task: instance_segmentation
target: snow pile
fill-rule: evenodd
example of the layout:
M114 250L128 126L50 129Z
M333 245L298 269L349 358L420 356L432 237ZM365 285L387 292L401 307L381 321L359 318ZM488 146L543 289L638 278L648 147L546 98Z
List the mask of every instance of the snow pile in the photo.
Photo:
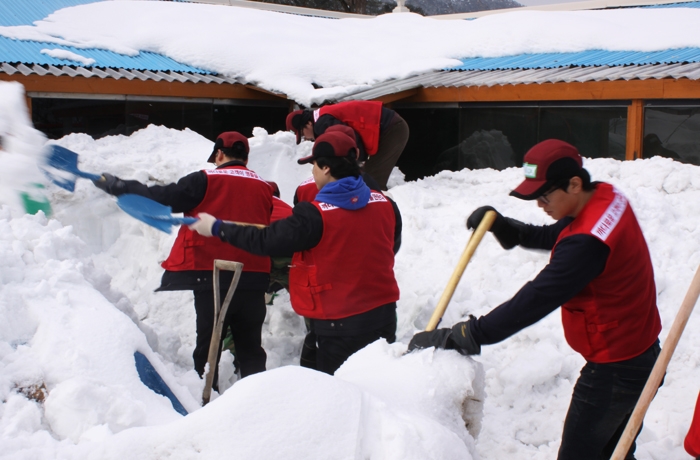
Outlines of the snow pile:
M394 268L401 291L396 345L378 341L353 356L331 377L296 367L305 329L283 292L269 308L262 335L270 371L236 382L230 354L225 353L220 366L223 393L204 408L197 409L203 385L192 368L195 323L191 292L154 292L162 273L159 263L167 255L175 234L161 233L124 214L110 197L80 178L73 194L49 184L54 217L23 215L5 205L0 212L0 378L0 458L217 458L231 453L242 458L310 458L387 459L552 459L556 454L570 393L584 360L565 343L558 312L499 344L484 347L481 355L470 359L451 351L426 350L403 356L409 337L424 328L470 236L463 224L472 209L488 203L506 215L531 223L551 222L536 205L507 196L510 189L522 180L522 171L513 168L498 172L490 169L448 172L407 184L396 171L390 192L403 212L403 243ZM700 260L700 217L695 208L700 198L699 168L661 158L628 162L606 159L584 160L594 179L612 182L628 196L648 240L655 270L664 339ZM169 182L206 165L213 144L196 133L151 126L132 135L95 139L75 133L56 142L80 154L80 169L97 173L104 171L152 184ZM648 413L639 441L637 459L687 459L681 447L700 383L700 337L692 333L700 324L697 314L692 316L669 367L667 377ZM474 255L441 323L447 327L471 314L482 315L509 298L547 263L548 253L519 249L504 251L490 234L486 236ZM309 167L297 165L295 159L308 153L308 141L295 149L292 133L270 134L258 127L251 141L250 168L281 185L283 198L290 203L294 185L309 176ZM143 387L134 369L133 353L138 350L147 355L192 415L182 418L172 408L168 400Z
M181 2L103 1L59 10L33 25L0 27L0 35L79 48L100 48L131 56L144 52L160 53L180 62L255 84L267 90L283 93L300 104L309 105L340 97L383 81L456 66L464 58L506 56L527 53L577 52L586 50L653 51L700 46L700 35L694 32L700 19L700 11L692 8L636 9L549 12L543 11L518 11L491 15L472 20L438 20L411 13L387 14L369 19L328 19L221 5L194 4ZM44 49L49 56L87 64L91 58L74 52L62 53L57 49Z

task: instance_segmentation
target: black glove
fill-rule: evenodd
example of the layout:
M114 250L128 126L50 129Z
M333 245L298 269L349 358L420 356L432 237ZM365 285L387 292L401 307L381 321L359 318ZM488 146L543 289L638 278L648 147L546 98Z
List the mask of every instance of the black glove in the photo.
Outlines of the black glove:
M421 332L414 335L409 344L408 348L408 352L418 349L430 348L431 347L447 349L453 349L464 355L469 355L480 354L481 347L476 341L471 334L469 325L469 321L475 320L475 317L470 315L470 320L456 324L451 328L444 328L431 331Z
M426 331L415 334L409 343L408 348L408 353L417 349L421 349L433 347L438 348L445 348L452 330L447 328L443 328L441 329L436 329L432 331Z
M94 182L95 186L109 194L116 196L122 195L127 192L126 187L126 183L119 178L108 173L103 173L100 179L92 181Z
M476 228L480 223L487 211L492 211L496 212L496 218L491 226L490 230L494 235L504 249L511 249L520 244L521 238L521 232L527 228L526 224L511 218L504 217L491 206L484 206L474 210L467 220L467 228L470 229Z

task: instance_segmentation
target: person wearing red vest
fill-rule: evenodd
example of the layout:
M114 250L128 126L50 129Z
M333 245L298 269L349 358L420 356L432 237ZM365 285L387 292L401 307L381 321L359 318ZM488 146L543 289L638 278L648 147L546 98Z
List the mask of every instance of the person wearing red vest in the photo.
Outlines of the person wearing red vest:
M214 322L213 259L219 259L243 262L243 272L227 313L224 330L230 326L235 347L236 363L242 377L265 370L266 355L261 343L261 329L266 314L265 295L269 283L270 263L269 257L252 254L217 240L203 237L182 225L168 257L161 265L165 270L158 291L193 290L196 315L196 346L193 354L194 366L201 378L204 374ZM113 195L128 193L141 195L171 207L174 212L182 212L187 216L195 216L202 212L214 213L228 220L269 225L273 206L272 186L247 167L249 148L248 139L240 133L231 131L219 134L208 162L216 164L216 168L193 172L172 184L147 186L137 181L124 180L106 173L104 181L95 181L95 185ZM220 271L221 300L225 298L233 276L230 271ZM216 376L213 389L218 388Z
M335 104L327 105L315 110L298 110L288 114L286 121L287 130L295 131L297 143L301 142L302 135L305 139L312 141L325 132L329 127L341 124L351 127L355 132L355 138L359 151L359 159L365 172L374 178L381 190L387 190L387 182L391 173L408 141L409 129L404 119L394 111L385 107L378 101L348 101Z
M533 280L527 283L509 300L480 318L472 317L451 327L416 334L409 344L409 350L434 347L454 349L463 354L479 354L482 345L497 343L540 320L561 306L562 321L566 340L587 361L575 386L565 421L558 460L579 460L608 459L614 450L646 382L660 351L658 336L661 329L652 264L647 245L634 213L626 197L612 185L592 181L576 148L563 141L551 139L537 144L528 151L524 158L525 179L510 195L526 200L534 200L557 223L543 226L528 225L498 214L491 231L505 249L511 249L517 245L528 248L552 250L549 263ZM492 207L484 206L473 212L467 220L467 227L475 228ZM634 459L634 442L625 458Z
M687 453L696 459L700 458L700 394L697 400L693 417L689 430L684 440L684 447Z
M298 314L310 319L317 343L316 369L332 375L351 354L382 337L391 343L396 340L396 302L400 296L393 269L395 253L400 243L401 219L396 204L380 192L369 188L360 176L355 140L340 130L331 129L316 139L310 156L297 160L301 164L313 163L313 176L319 192L312 202L300 202L294 207L292 216L273 223L269 228L261 229L228 223L204 213L198 215L199 220L189 227L205 236L215 235L222 240L255 254L275 256L293 253L289 282L292 307ZM358 235L362 235L362 245L357 245Z

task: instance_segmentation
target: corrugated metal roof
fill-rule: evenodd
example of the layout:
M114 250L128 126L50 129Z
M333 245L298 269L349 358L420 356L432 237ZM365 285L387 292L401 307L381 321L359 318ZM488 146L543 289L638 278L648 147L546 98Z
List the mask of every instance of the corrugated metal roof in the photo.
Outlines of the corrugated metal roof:
M696 2L686 2L666 4L654 5L646 6L643 8L700 8L700 2L694 1Z
M494 70L558 68L572 66L604 66L663 64L700 62L700 48L684 48L679 49L649 52L592 50L573 53L556 53L524 54L512 56L489 58L471 58L462 60L462 64L448 70Z
M135 56L128 56L100 49L80 49L72 47L40 42L15 40L0 36L0 62L30 64L50 65L59 66L68 65L90 67L108 67L143 70L189 72L209 74L210 72L187 65L179 63L168 57L150 52L142 52ZM40 52L44 50L56 50L56 49L69 51L85 58L94 59L95 63L89 66L77 61L55 58Z
M150 52L141 52L136 56L128 56L101 49L81 49L49 43L20 40L15 40L0 36L0 61L11 64L65 66L77 66L89 68L121 68L129 70L146 70L154 72L160 71L183 72L211 75L211 72L181 63L162 55ZM67 7L97 2L95 0L0 0L0 26L30 25L35 21L42 19L59 9ZM59 59L40 52L44 50L65 50L94 61L92 65L86 65L82 62L65 59Z
M416 88L443 87L463 87L520 84L599 81L660 79L665 78L700 80L700 63L685 64L622 66L575 67L566 68L486 70L458 71L450 70L438 71L378 84L369 89L348 95L338 100L370 100Z
M244 83L233 78L229 78L212 75L205 75L197 73L186 72L139 70L134 69L128 70L121 68L89 68L64 65L59 66L49 65L0 63L0 73L13 74L20 73L26 76L34 74L42 76L48 74L58 76L82 76L88 78L94 77L119 79L124 78L131 80L135 79L160 81L164 80L169 82L174 81L184 82L229 84Z
M35 21L43 19L53 12L63 8L96 2L101 0L0 0L0 26L30 25Z

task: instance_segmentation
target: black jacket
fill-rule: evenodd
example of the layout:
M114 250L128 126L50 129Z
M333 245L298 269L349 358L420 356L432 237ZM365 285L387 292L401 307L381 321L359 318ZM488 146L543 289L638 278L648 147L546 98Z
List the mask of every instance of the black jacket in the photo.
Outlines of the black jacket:
M526 284L509 300L500 305L486 315L469 322L472 335L479 345L497 343L540 320L577 294L604 270L610 251L608 246L591 235L577 234L561 240L553 252L550 261L534 279ZM552 250L561 231L572 222L573 218L565 218L552 225L538 226L528 225L520 234L520 245L527 248Z
M175 184L147 186L137 181L129 180L122 180L124 185L120 187L120 194L127 193L135 194L149 198L161 204L170 206L175 213L188 212L197 207L204 199L207 187L207 175L202 171L196 171L181 178ZM161 280L161 286L155 291L188 290L207 290L213 287L213 271L205 270L165 271ZM238 289L267 290L269 282L269 275L264 273L250 272L243 272L239 281ZM225 291L230 284L233 277L232 272L220 271L220 285ZM231 161L221 165L216 169L236 165L245 165L240 161Z

